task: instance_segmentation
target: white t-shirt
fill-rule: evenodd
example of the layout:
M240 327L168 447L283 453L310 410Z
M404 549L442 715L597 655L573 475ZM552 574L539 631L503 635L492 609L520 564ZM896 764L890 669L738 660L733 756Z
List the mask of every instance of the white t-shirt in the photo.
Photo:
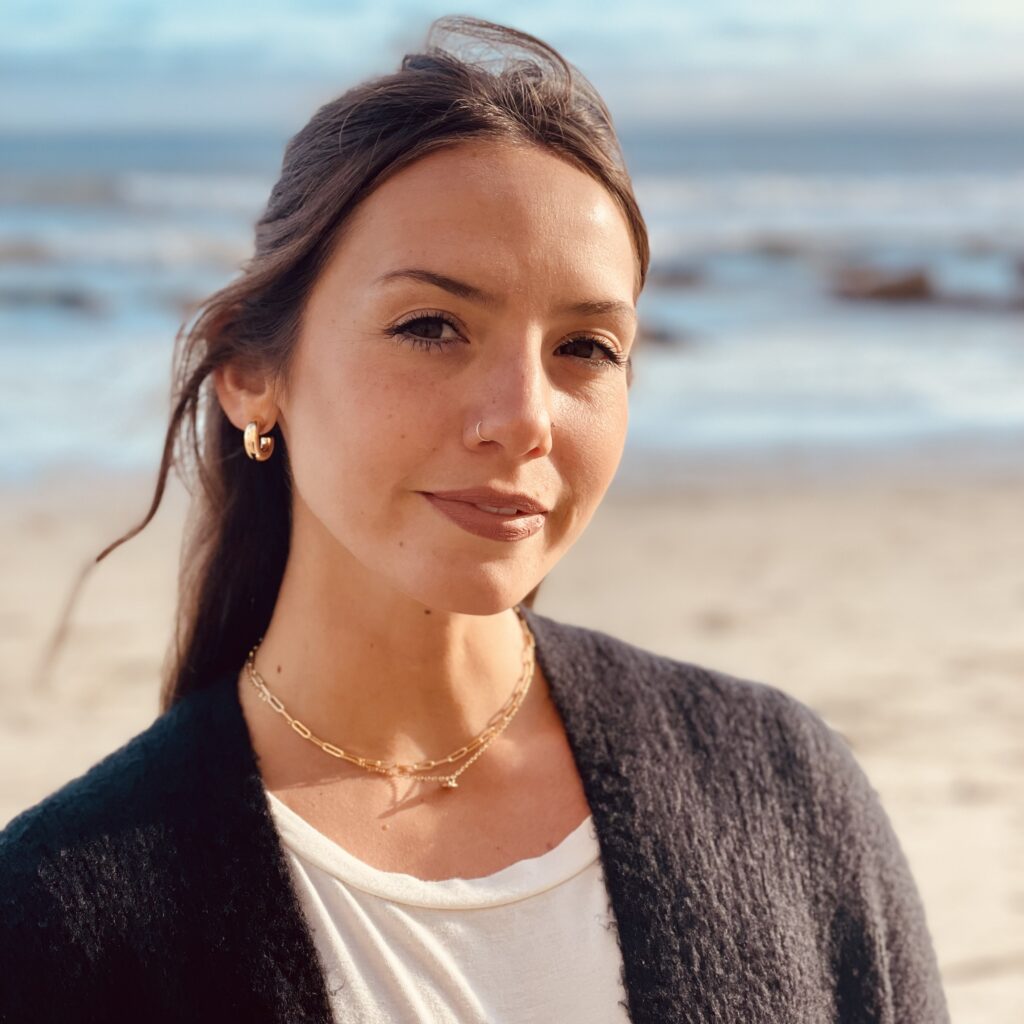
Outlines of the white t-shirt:
M428 881L371 867L328 838L267 790L269 803L317 949L324 963L333 1014L338 1024L507 1024L621 1024L628 1021L620 972L622 961L606 892L596 836L590 816L557 846L538 857L521 860L487 877Z

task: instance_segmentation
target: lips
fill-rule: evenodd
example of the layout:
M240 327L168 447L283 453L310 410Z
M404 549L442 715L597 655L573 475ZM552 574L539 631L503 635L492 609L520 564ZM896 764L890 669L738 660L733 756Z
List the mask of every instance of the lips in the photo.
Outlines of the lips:
M545 525L545 512L532 512L513 507L508 496L503 496L497 500L510 503L490 505L491 498L485 501L450 498L437 493L420 492L429 503L449 520L469 533L496 541L513 541L526 539L539 531ZM522 504L539 507L531 498Z
M522 492L508 492L486 487L479 487L452 491L425 492L444 500L464 502L476 506L482 506L492 511L496 510L508 514L508 509L514 509L515 513L524 514L546 514L550 508L540 501Z

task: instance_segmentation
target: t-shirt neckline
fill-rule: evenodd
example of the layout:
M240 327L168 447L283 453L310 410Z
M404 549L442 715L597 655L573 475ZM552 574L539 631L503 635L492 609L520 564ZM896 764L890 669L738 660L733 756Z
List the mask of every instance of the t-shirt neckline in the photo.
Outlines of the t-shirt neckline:
M497 906L533 897L569 880L599 859L599 846L590 814L555 847L536 857L523 859L484 877L425 880L405 873L384 871L361 860L319 831L269 790L265 789L271 814L284 845L301 859L338 880L365 892L396 902L427 908L447 909Z

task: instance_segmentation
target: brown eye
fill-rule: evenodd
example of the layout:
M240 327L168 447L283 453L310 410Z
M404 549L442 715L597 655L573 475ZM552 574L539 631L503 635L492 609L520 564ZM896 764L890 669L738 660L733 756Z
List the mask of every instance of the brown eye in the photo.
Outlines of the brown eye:
M430 349L441 349L460 339L457 325L447 317L437 314L416 316L386 329L386 333L417 348ZM454 336L444 334L446 328L450 329Z
M426 317L419 317L402 325L403 332L425 339L441 339L445 326L451 326L442 317L428 316Z
M571 353L586 362L598 363L608 367L624 364L625 360L613 347L593 337L585 336L568 340L562 347L570 346L576 348L577 352Z

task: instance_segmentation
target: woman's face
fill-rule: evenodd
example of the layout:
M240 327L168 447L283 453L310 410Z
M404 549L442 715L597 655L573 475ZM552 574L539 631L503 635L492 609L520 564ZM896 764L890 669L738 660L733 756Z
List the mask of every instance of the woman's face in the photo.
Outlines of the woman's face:
M520 601L550 571L585 528L615 474L628 428L626 359L634 342L637 262L628 224L613 198L594 179L551 154L533 146L472 142L426 155L385 182L356 210L310 295L288 380L276 390L278 416L292 463L295 502L293 544L318 546L317 559L338 555L337 570L363 588L391 588L431 607L473 614L494 614ZM527 495L548 510L540 516L494 515L464 501L440 501L426 495L477 488ZM482 503L512 508L515 499Z

